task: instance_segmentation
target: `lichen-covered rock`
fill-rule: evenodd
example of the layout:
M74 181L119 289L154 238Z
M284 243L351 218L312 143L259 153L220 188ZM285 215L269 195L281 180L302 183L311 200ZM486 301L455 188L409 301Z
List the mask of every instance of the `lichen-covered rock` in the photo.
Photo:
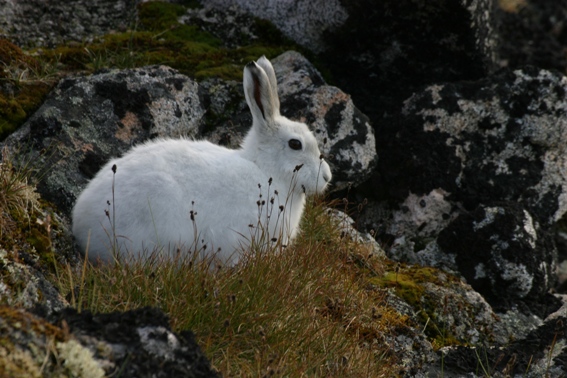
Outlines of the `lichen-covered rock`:
M521 201L537 221L549 225L558 220L567 210L567 175L562 167L567 164L566 103L567 79L559 74L532 68L510 72L503 72L488 79L472 83L448 84L431 86L406 101L400 122L382 130L378 145L382 157L378 166L384 185L390 188L389 194L398 198L405 198L411 193L422 195L439 188L449 194L452 203L461 202L469 211L485 201Z
M205 111L200 102L197 83L172 69L163 65L135 69L106 71L90 76L68 77L60 82L37 112L28 120L24 126L5 141L5 145L19 151L41 171L39 176L44 179L38 184L38 190L44 199L51 201L65 214L69 214L77 196L88 181L110 157L120 155L136 144L153 137L178 136L194 136L198 133L202 117Z
M77 341L90 350L107 374L118 371L125 377L172 377L176 376L191 377L219 377L218 373L212 369L206 357L196 343L194 336L190 331L184 331L176 334L171 331L168 318L159 310L151 308L142 308L136 310L103 314L93 314L89 312L78 313L74 310L68 309L57 315L54 319L55 325L60 326L67 325L70 332Z
M376 152L374 133L367 117L358 110L349 95L335 87L327 85L321 75L305 57L296 52L289 51L272 60L277 79L282 114L291 119L307 123L317 138L321 151L331 166L333 174L333 184L331 190L341 190L351 185L355 186L370 177L378 159ZM208 79L201 84L203 101L208 110L204 121L208 123L203 132L204 136L211 141L234 148L238 147L252 122L248 107L244 101L240 83L222 81L218 79Z
M64 376L100 378L114 375L118 373L123 377L218 377L218 373L214 371L189 331L176 334L170 331L167 317L159 310L147 308L121 313L94 315L88 312L78 313L70 308L52 316L50 321L24 310L0 305L0 377L25 377Z
M41 305L43 311L50 313L61 310L68 305L67 301L60 295L58 291L44 276L41 272L31 266L30 262L18 261L14 261L6 250L0 248L0 305L17 307L25 309L31 309Z
M567 79L559 74L533 68L515 71L504 71L486 80L429 86L406 101L397 122L381 127L377 147L381 157L372 186L397 205L384 219L378 219L380 204L370 203L363 222L376 230L379 223L385 223L381 237L391 241L389 255L399 260L425 265L442 266L452 271L460 271L474 287L489 298L503 299L502 305L539 299L553 287L557 254L549 228L567 211L567 174L563 167L567 165L567 109L566 105ZM496 223L486 222L486 228L472 225L483 221L492 210L503 216ZM479 264L490 261L493 267L483 272ZM541 316L546 310L534 309ZM443 232L443 239L437 242L437 237Z
M414 0L387 0L378 2L371 0L343 1L348 18L335 32L325 34L326 51L320 55L334 77L336 85L351 95L359 108L370 118L381 138L381 125L393 122L405 99L425 85L461 80L476 80L484 76L492 68L495 42L493 12L494 0L470 0L456 1L436 0L417 6Z
M334 30L346 20L348 15L339 0L297 0L284 2L268 0L209 0L203 2L208 7L213 7L221 10L237 6L243 10L257 17L269 20L288 37L298 43L316 52L324 50L325 46L323 39L324 33Z
M567 17L567 4L563 1L549 1L524 0L520 1L500 1L500 6L495 9L494 15L498 22L497 32L500 36L499 41L499 52L501 65L516 69L528 65L532 65L546 69L554 69L564 72L567 67L567 57L563 52L567 44L565 37L567 29L564 21Z
M336 223L338 228L341 232L341 237L347 237L354 241L368 247L369 252L378 257L383 258L385 257L385 252L379 244L370 233L359 232L356 228L356 223L352 218L342 211L332 208L327 209L328 214Z
M249 13L244 11L236 5L220 8L206 2L202 8L191 8L182 16L178 18L179 22L188 25L198 25L201 29L210 33L219 39L226 48L237 48L254 42L263 31L258 26L257 19Z
M334 175L333 184L333 190L343 189L350 185L357 185L366 180L370 175L378 158L376 152L374 132L370 125L369 120L354 104L350 96L336 87L326 85L321 75L305 57L295 52L286 52L272 61L278 79L282 113L292 119L300 120L307 123L314 132L320 144L322 153L327 155Z
M445 377L483 377L488 376L497 378L512 377L526 377L530 378L549 377L564 377L567 373L567 329L564 325L567 321L567 314L564 297L564 304L562 308L549 316L541 326L533 330L527 335L501 348L479 348L473 349L465 346L448 348L442 351L444 355L443 359L439 361L436 367L430 366L428 371L432 376L436 372L442 371ZM479 372L479 365L483 366Z
M0 34L5 34L19 46L52 46L67 41L88 41L97 36L118 30L125 30L134 19L136 14L135 4L138 2L134 0L118 0L72 1L63 3L53 2L47 3L41 0L20 1L0 0Z
M462 281L459 277L431 267L423 267L415 265L398 264L391 262L386 264L386 271L383 276L375 280L382 286L392 289L393 293L399 297L409 305L411 310L402 310L402 314L412 317L414 321L421 324L424 332L434 344L438 348L447 344L466 343L479 346L488 345L492 340L494 330L499 329L498 319L488 302L469 285ZM502 330L499 334L499 342L507 343L513 336Z
M480 205L474 212L462 214L440 233L437 242L443 252L453 256L457 269L475 289L485 297L495 310L502 311L523 304L529 306L526 310L542 317L551 311L544 303L550 303L549 292L555 285L555 276L557 252L550 232L543 229L522 206L516 203L501 203L492 205Z

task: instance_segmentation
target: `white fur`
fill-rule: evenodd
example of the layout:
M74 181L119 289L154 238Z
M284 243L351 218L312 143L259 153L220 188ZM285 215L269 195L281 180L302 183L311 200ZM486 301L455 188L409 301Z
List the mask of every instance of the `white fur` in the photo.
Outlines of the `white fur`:
M246 99L253 117L253 123L240 149L232 150L205 141L175 140L171 139L152 141L136 147L122 157L108 162L92 180L79 197L73 211L73 233L82 252L88 248L88 256L91 261L113 262L113 246L121 254L127 253L135 256L158 251L173 254L179 249L185 252L198 250L208 256L214 254L222 262L230 265L238 261L240 252L262 228L270 235L262 240L277 238L285 245L296 235L305 202L305 194L323 192L331 178L330 168L322 158L315 138L305 124L292 121L280 115L275 72L270 62L264 56L257 61L245 66L243 83ZM296 151L288 146L291 138L301 142L302 149ZM113 164L117 169L115 175L112 170Z

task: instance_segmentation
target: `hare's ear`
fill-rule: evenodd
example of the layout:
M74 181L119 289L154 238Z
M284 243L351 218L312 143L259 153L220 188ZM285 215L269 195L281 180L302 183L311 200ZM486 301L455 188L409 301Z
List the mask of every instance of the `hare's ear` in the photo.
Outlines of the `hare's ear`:
M263 55L256 63L263 69L267 76L270 84L272 98L275 104L276 109L279 113L280 106L277 83L276 75L273 67L270 61Z
M249 62L244 69L244 78L243 83L246 100L250 108L254 120L269 125L273 125L273 122L279 113L279 101L276 95L274 99L274 91L271 87L270 79L262 67L255 62ZM274 79L275 82L275 74Z

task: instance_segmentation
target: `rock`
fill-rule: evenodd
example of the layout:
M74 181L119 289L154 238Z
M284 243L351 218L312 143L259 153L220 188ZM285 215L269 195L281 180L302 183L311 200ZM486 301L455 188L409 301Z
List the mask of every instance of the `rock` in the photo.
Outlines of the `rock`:
M272 59L277 78L282 114L291 119L307 123L315 134L322 152L331 166L333 173L333 182L332 191L337 191L359 184L370 177L378 159L376 152L374 134L367 117L358 110L349 96L336 87L327 85L321 75L309 61L299 53L290 51ZM215 79L207 79L200 84L202 98L207 110L205 118L206 126L202 134L209 140L233 148L237 148L251 125L251 116L244 100L240 83Z
M567 178L561 167L566 164L567 135L563 131L565 127L567 79L559 74L533 68L510 72L504 71L490 78L473 83L462 83L431 86L406 101L399 122L382 128L378 149L382 156L379 164L380 184L390 189L388 195L402 199L412 193L423 195L440 188L449 195L452 203L460 202L469 211L485 201L521 201L538 222L549 225L560 219L567 209Z
M484 80L431 86L415 94L406 101L397 122L381 127L377 147L381 156L377 171L369 188L376 188L379 197L388 199L394 204L391 213L379 220L381 204L370 203L362 221L370 228L379 229L379 223L385 224L382 237L393 245L387 254L398 260L425 265L442 266L453 272L459 272L495 306L534 300L543 303L547 292L554 286L557 252L549 229L566 211L567 179L563 167L567 164L566 101L567 79L557 73L528 67L522 70L504 71ZM535 307L534 311L542 317L548 310Z
M204 112L198 93L198 85L192 80L165 66L154 66L142 68L125 70L112 70L89 76L68 77L60 82L37 112L15 133L5 140L5 145L27 152L29 160L42 171L43 178L37 189L44 199L51 201L65 214L69 214L80 191L110 157L122 154L134 145L150 138L183 135L190 137L197 135Z
M567 338L565 297L563 297L563 307L547 318L544 324L531 332L524 338L517 340L502 348L486 348L474 349L467 347L459 347L449 348L443 351L444 357L438 365L437 371L442 368L445 377L481 377L486 376L497 377L527 377L531 378L548 377L561 377L565 375L565 368L567 364Z
M0 283L0 304L26 309L31 309L39 307L48 314L59 311L68 306L67 301L62 297L57 289L45 277L43 273L34 267L30 261L15 261L6 250L0 248L0 264L2 272Z
M442 252L453 256L457 269L476 290L483 295L496 311L505 311L516 306L525 306L524 312L536 314L543 317L556 308L546 308L555 301L549 299L549 291L555 287L557 251L551 233L542 228L521 205L514 203L500 203L491 205L480 205L474 212L461 214L439 234L437 242Z
M0 0L0 34L5 34L19 46L30 46L34 47L45 46L52 47L66 41L92 41L94 37L120 30L124 31L135 18L136 13L135 8L136 1L126 0L104 0L86 1L76 0L64 3L51 2L47 3L40 0L22 1Z
M186 14L178 18L178 22L188 25L198 25L201 29L210 33L219 39L225 47L231 49L240 47L255 42L263 31L258 27L258 19L253 16L249 13L245 12L236 5L220 8L216 8L209 3L205 3L202 8L187 9Z
M543 2L531 0L521 1L503 1L496 10L495 15L499 21L497 30L500 36L499 53L501 60L500 65L516 69L526 65L532 65L546 69L554 69L564 72L567 65L567 58L563 52L567 43L565 36L567 29L564 21L567 17L567 4L562 1L555 1Z
M531 68L511 72L504 71L485 80L432 86L414 95L406 101L397 122L381 127L377 147L381 155L376 175L367 188L380 198L389 198L400 205L400 212L393 215L399 227L391 232L403 232L412 237L416 235L434 237L459 213L473 210L480 204L492 201L521 202L538 223L544 226L554 224L566 211L566 177L562 170L567 140L563 132L565 121L565 92L567 80L559 74Z
M176 334L172 332L169 326L169 319L159 310L152 308L143 308L130 311L101 314L92 314L88 312L78 313L74 310L68 309L60 313L55 319L55 324L62 326L66 324L73 335L80 343L91 350L95 358L100 360L107 374L118 369L127 377L170 377L174 376L193 377L219 377L218 373L213 370L204 354L197 344L191 331L186 331Z
M218 377L194 339L193 335L189 330L176 334L170 330L167 317L158 309L144 308L128 312L93 315L89 312L78 313L74 310L67 309L50 317L50 321L21 309L0 306L0 327L3 331L3 342L0 348L0 377L32 377L53 376L100 377L111 376L118 373L124 377Z
M338 0L298 0L281 2L266 0L210 0L202 3L207 7L215 8L219 10L230 9L236 6L257 17L271 21L278 28L289 38L315 52L319 52L325 49L323 38L324 33L334 30L346 20L348 16L344 8Z
M339 229L343 237L347 237L356 242L367 246L370 253L378 257L383 258L385 257L385 253L379 244L370 233L364 233L359 231L355 228L356 222L349 216L345 213L339 210L330 207L327 212L336 222Z
M272 61L278 79L282 113L292 119L298 120L309 124L320 144L322 153L327 156L333 172L333 190L341 190L351 185L355 186L366 180L370 175L378 159L376 153L374 132L370 125L369 120L354 104L350 96L336 87L326 85L321 75L305 57L295 52L286 52Z
M381 124L389 124L399 111L403 101L414 92L427 85L460 80L478 80L491 71L497 56L498 37L494 34L495 26L493 0L433 1L418 6L411 0L390 0L377 2L370 0L344 1L344 6L349 17L335 32L325 33L325 43L328 47L321 55L324 62L334 76L337 86L351 95L359 108L369 116L379 136Z

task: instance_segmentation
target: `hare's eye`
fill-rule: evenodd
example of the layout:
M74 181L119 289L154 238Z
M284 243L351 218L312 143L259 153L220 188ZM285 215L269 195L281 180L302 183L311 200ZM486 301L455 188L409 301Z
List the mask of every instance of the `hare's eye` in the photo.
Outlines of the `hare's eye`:
M288 143L289 147L294 150L301 150L302 146L302 142L296 139L290 139Z

